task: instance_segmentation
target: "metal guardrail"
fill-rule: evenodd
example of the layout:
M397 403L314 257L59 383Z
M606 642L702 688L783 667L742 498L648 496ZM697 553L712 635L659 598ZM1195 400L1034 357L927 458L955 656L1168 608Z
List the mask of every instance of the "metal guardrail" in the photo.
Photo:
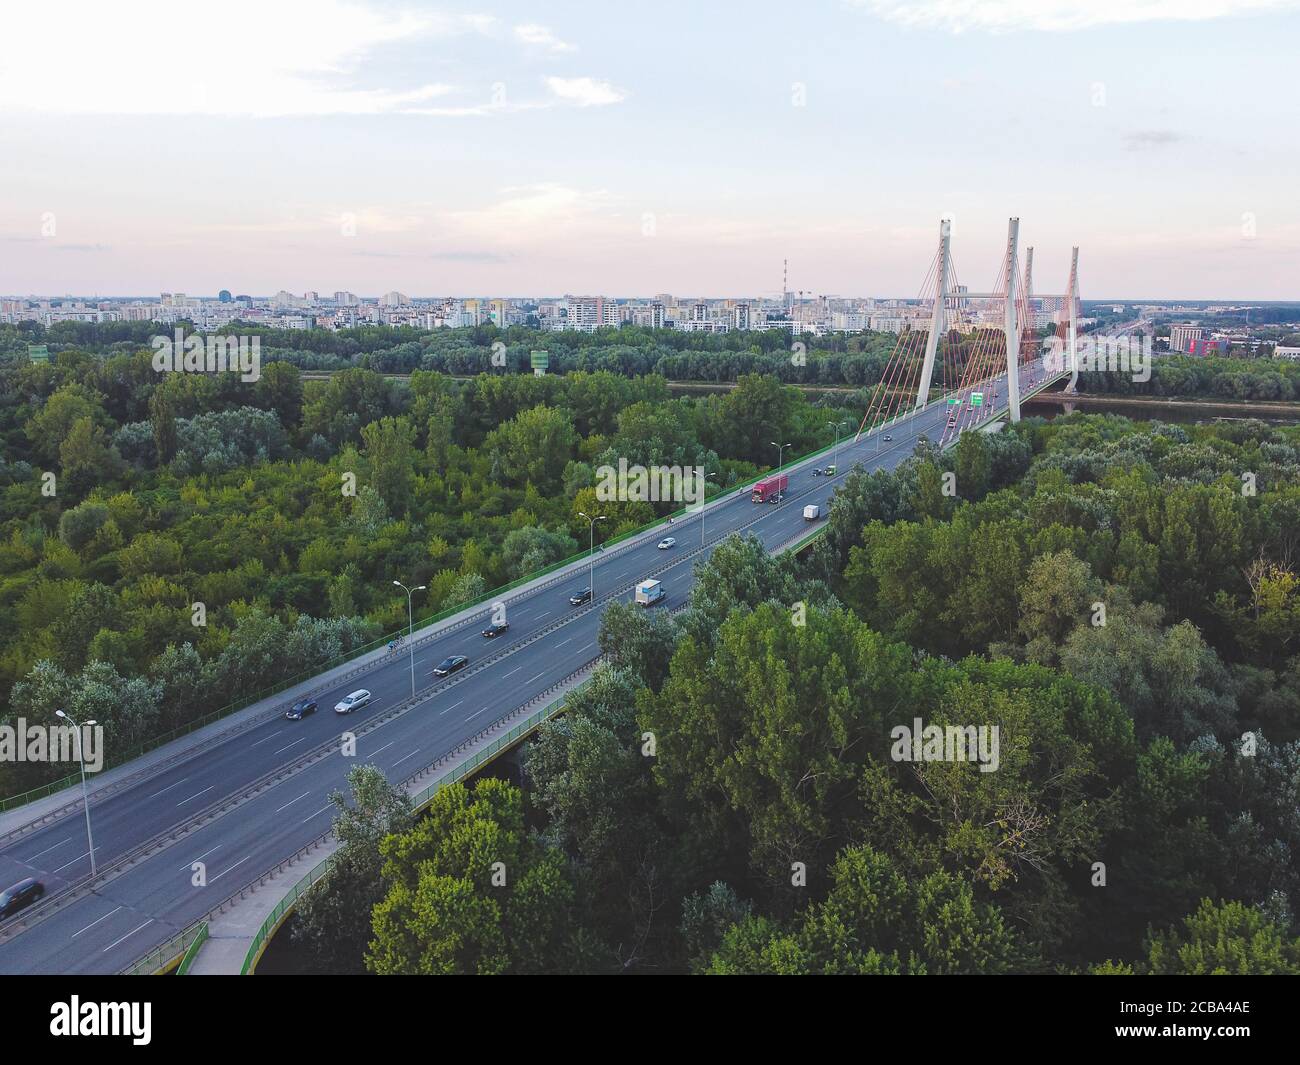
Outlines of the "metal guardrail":
M199 950L207 940L209 932L209 924L205 920L199 927L197 934L184 954L177 969L177 975L187 975L190 967L197 956Z
M192 961L191 953L197 954L198 947L207 938L208 930L207 922L203 921L186 929L152 950L122 972L126 975L143 975L163 973L179 961L182 968L186 967L187 959Z

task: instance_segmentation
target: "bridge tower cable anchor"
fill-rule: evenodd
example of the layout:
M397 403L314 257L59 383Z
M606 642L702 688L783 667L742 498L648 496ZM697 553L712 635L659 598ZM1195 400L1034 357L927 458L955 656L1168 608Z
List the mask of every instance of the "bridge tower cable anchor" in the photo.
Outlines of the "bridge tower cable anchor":
M951 223L949 219L942 219L940 225L940 239L937 260L937 274L936 293L930 328L925 350L915 406L917 410L923 409L927 403L939 338L945 329L945 303L948 295L950 262L950 241Z
M1016 309L1016 284L1018 253L1018 218L1012 216L1009 220L1005 272L1005 331L1008 403L1011 423L1017 423L1021 420L1019 386L1019 331Z

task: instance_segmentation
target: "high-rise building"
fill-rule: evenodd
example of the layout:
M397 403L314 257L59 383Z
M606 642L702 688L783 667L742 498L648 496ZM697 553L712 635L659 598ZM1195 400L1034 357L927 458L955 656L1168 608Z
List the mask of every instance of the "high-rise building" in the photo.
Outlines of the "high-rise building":
M1193 341L1205 339L1207 331L1204 327L1194 326L1185 324L1171 325L1169 344L1170 351L1187 352L1191 350L1191 345Z
M602 296L566 296L567 315L566 324L567 329L591 332L604 326L617 324L616 304Z

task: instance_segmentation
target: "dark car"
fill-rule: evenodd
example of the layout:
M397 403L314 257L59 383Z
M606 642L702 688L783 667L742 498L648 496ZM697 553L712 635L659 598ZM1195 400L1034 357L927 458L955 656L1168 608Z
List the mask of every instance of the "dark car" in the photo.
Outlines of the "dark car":
M313 700L301 700L294 703L285 713L285 718L291 720L299 720L306 716L313 714L317 709L317 702Z
M576 606L581 605L590 601L592 596L591 589L587 588L569 597L569 601L571 605Z
M502 622L500 623L494 623L482 631L481 635L485 638L494 638L508 630L509 626L508 622Z
M818 477L822 476L824 471L819 467L814 467L812 471L814 477Z
M437 677L445 677L464 667L468 661L468 657L461 655L455 655L445 659L437 666L433 670L433 675Z
M45 894L45 888L43 884L34 878L27 878L18 882L0 893L0 918L8 917L38 900Z

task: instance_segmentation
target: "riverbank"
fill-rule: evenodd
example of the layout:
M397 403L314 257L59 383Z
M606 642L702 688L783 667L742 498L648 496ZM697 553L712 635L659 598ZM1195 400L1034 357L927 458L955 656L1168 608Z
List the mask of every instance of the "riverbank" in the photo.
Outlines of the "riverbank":
M1119 413L1130 413L1152 417L1166 411L1173 417L1195 416L1300 421L1300 402L1286 401L1246 401L1192 397L1123 396L1104 393L1082 393L1068 394L1056 391L1041 393L1026 401L1026 407L1050 406L1067 410L1104 408Z

